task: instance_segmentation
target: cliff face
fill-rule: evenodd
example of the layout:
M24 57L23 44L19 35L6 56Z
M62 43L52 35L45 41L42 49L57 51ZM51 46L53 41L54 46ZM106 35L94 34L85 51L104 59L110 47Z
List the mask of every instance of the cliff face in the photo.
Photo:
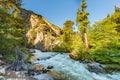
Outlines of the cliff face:
M20 16L22 16L25 20L29 21L28 22L27 26L31 26L30 27L27 33L26 34L27 40L28 38L28 43L29 43L35 46L35 48L39 49L43 51L51 51L52 49L52 47L53 49L55 45L59 45L59 42L61 41L56 41L56 38L60 36L61 34L61 29L57 26L56 26L53 24L47 21L43 16L36 14L31 11L25 10L23 9L21 13L20 12Z

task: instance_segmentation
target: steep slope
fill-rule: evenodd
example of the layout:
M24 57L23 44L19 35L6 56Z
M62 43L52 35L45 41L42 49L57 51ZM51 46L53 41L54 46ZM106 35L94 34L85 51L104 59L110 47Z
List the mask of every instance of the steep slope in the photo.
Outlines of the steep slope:
M28 21L28 22L27 26L31 26L30 27L26 34L28 40L28 44L29 43L35 46L35 48L39 49L43 51L51 51L54 46L59 44L60 41L57 41L57 44L55 40L57 39L56 38L60 36L61 34L61 29L57 26L49 22L42 16L34 13L34 12L23 9L20 15L26 20Z

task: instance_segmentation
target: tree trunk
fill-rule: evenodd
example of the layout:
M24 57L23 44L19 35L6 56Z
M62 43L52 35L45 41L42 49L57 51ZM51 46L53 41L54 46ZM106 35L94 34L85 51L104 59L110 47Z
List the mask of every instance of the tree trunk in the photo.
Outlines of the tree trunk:
M87 50L89 47L89 45L87 37L87 33L85 31L84 36L84 40L86 47Z
M87 50L89 47L89 43L88 42L86 30L85 29L82 33L82 40L85 44Z

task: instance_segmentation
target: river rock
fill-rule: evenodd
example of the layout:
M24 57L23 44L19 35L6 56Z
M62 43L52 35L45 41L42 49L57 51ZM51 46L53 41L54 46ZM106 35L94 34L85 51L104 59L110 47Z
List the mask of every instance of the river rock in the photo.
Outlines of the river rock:
M55 67L51 66L53 65L49 65L48 64L47 69L51 69Z
M88 70L92 72L99 73L105 73L105 71L101 64L96 62L92 62L94 63L88 63L87 66Z
M48 74L54 78L56 80L66 80L66 78L64 74L59 72L53 71L48 72L46 73Z
M4 76L0 76L0 80L5 80Z
M39 64L31 64L33 65L31 69L29 67L28 71L28 75L31 76L37 75L45 73L46 73L50 70L45 69L44 66L43 66Z
M0 59L3 59L3 57L1 53L0 55Z
M36 56L30 56L29 60L27 61L32 62L33 60L37 60L40 59Z
M31 53L35 53L35 50L33 49L29 49L28 52Z
M5 75L5 67L1 66L0 67L0 75Z
M33 70L34 69L34 65L29 63L26 65L28 65L27 69L28 67L28 70Z
M4 63L1 59L0 62L0 66L4 64Z
M92 61L85 59L87 60L83 60L82 63L85 64L92 63ZM81 62L81 61L80 60L80 62Z
M34 65L34 70L43 70L44 68L45 67L39 64L35 64L37 65Z
M40 74L42 75L37 75L33 77L37 80L54 80L54 78L48 74Z
M6 77L7 79L11 78L11 80L15 80L13 79L20 80L27 80L26 77L25 73L27 72L25 71L10 71L6 73Z

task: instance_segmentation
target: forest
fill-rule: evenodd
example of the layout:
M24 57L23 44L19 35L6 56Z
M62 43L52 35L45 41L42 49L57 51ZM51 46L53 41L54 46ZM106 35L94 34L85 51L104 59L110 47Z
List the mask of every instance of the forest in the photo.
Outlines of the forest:
M61 33L60 35L55 37L55 40L59 40L60 42L60 44L59 45L55 45L51 50L45 50L49 52L54 52L69 53L69 57L73 59L82 61L87 60L95 62L98 62L102 64L106 64L120 65L120 7L116 6L114 6L114 13L110 13L103 19L94 23L93 25L90 25L90 21L88 17L91 14L85 10L88 7L86 1L84 0L81 1L80 7L74 16L76 17L76 22L74 22L71 20L65 20L67 21L62 24L64 25L63 28L59 27L61 31ZM20 16L22 9L21 4L22 6L22 0L0 0L0 54L3 55L4 59L10 62L13 62L16 58L15 54L15 50L16 46L19 46L20 51L23 53L22 56L26 55L30 56L29 53L28 48L36 49L35 45L32 44L32 41L27 42L25 39L24 34L25 36L31 27L28 25L28 20L26 20ZM32 31L33 35L29 35L33 37L32 38L31 40L34 40L37 33L34 31ZM76 24L78 28L78 29L76 32L74 29L74 24ZM47 29L43 32L45 33L46 31L46 34L48 30ZM52 33L51 33L48 35L56 35ZM32 29L34 30L36 28Z

